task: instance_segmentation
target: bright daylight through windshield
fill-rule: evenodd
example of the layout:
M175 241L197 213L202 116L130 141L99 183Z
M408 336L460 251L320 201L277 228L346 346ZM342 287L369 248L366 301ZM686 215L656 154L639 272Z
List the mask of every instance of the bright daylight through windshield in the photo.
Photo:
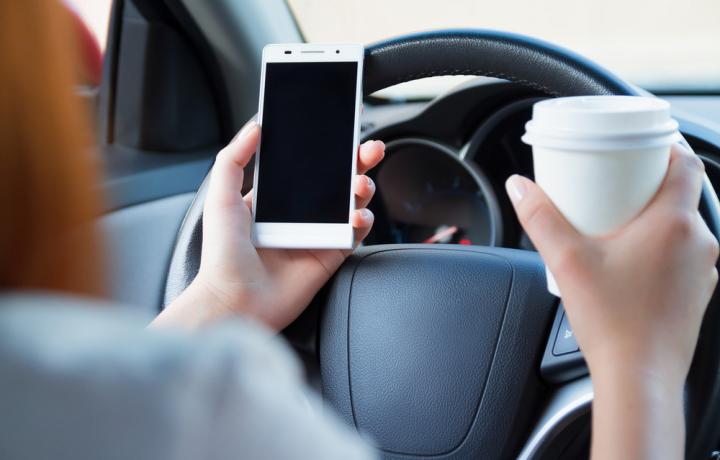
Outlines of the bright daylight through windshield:
M320 42L356 42L369 43L389 37L410 32L443 28L486 28L512 31L544 39L567 47L595 61L635 83L652 90L675 91L720 91L720 0L549 0L543 1L521 0L448 0L444 1L408 0L288 0L306 40Z

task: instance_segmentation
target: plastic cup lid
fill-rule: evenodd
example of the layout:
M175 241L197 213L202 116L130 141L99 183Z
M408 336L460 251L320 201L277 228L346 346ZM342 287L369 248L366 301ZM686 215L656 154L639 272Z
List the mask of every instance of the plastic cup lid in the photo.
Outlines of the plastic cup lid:
M670 115L670 104L663 100L652 97L620 96L582 96L544 100L533 106L533 118L526 125L526 133L521 139L527 144L549 148L591 150L606 150L652 148L670 144L679 140L678 124Z

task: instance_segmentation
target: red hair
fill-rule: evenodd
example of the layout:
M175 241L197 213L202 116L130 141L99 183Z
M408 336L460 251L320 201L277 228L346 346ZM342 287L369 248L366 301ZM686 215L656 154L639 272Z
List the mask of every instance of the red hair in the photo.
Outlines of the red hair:
M78 76L76 37L73 33L72 17L58 0L0 1L0 181L0 212L3 216L0 228L0 289L44 289L96 295L102 291L103 276L100 270L99 240L93 223L99 215L100 201L97 177L98 158L93 151L85 106L74 91Z

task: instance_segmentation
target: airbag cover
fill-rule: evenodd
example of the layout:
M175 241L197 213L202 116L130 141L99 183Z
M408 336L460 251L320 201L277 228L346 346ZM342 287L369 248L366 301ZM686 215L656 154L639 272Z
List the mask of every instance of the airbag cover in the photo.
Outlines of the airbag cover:
M351 399L355 424L360 431L369 433L384 451L398 454L432 456L450 452L460 445L469 431L479 407L500 331L512 281L513 269L502 257L477 252L404 249L374 253L361 260L353 275L349 304L348 357ZM426 262L432 253L432 263Z

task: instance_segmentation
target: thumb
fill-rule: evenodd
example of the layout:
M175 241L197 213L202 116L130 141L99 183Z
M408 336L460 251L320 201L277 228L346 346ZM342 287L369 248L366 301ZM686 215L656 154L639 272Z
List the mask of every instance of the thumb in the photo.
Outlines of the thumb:
M506 182L506 189L514 208L520 223L550 269L554 272L564 263L561 261L576 254L584 240L577 230L565 219L542 189L532 181L519 175L512 175Z
M242 188L244 177L244 168L248 163L255 152L260 134L259 126L252 120L247 124L231 142L218 153L212 169L206 202L206 208L211 207L223 208L232 207L243 201Z

